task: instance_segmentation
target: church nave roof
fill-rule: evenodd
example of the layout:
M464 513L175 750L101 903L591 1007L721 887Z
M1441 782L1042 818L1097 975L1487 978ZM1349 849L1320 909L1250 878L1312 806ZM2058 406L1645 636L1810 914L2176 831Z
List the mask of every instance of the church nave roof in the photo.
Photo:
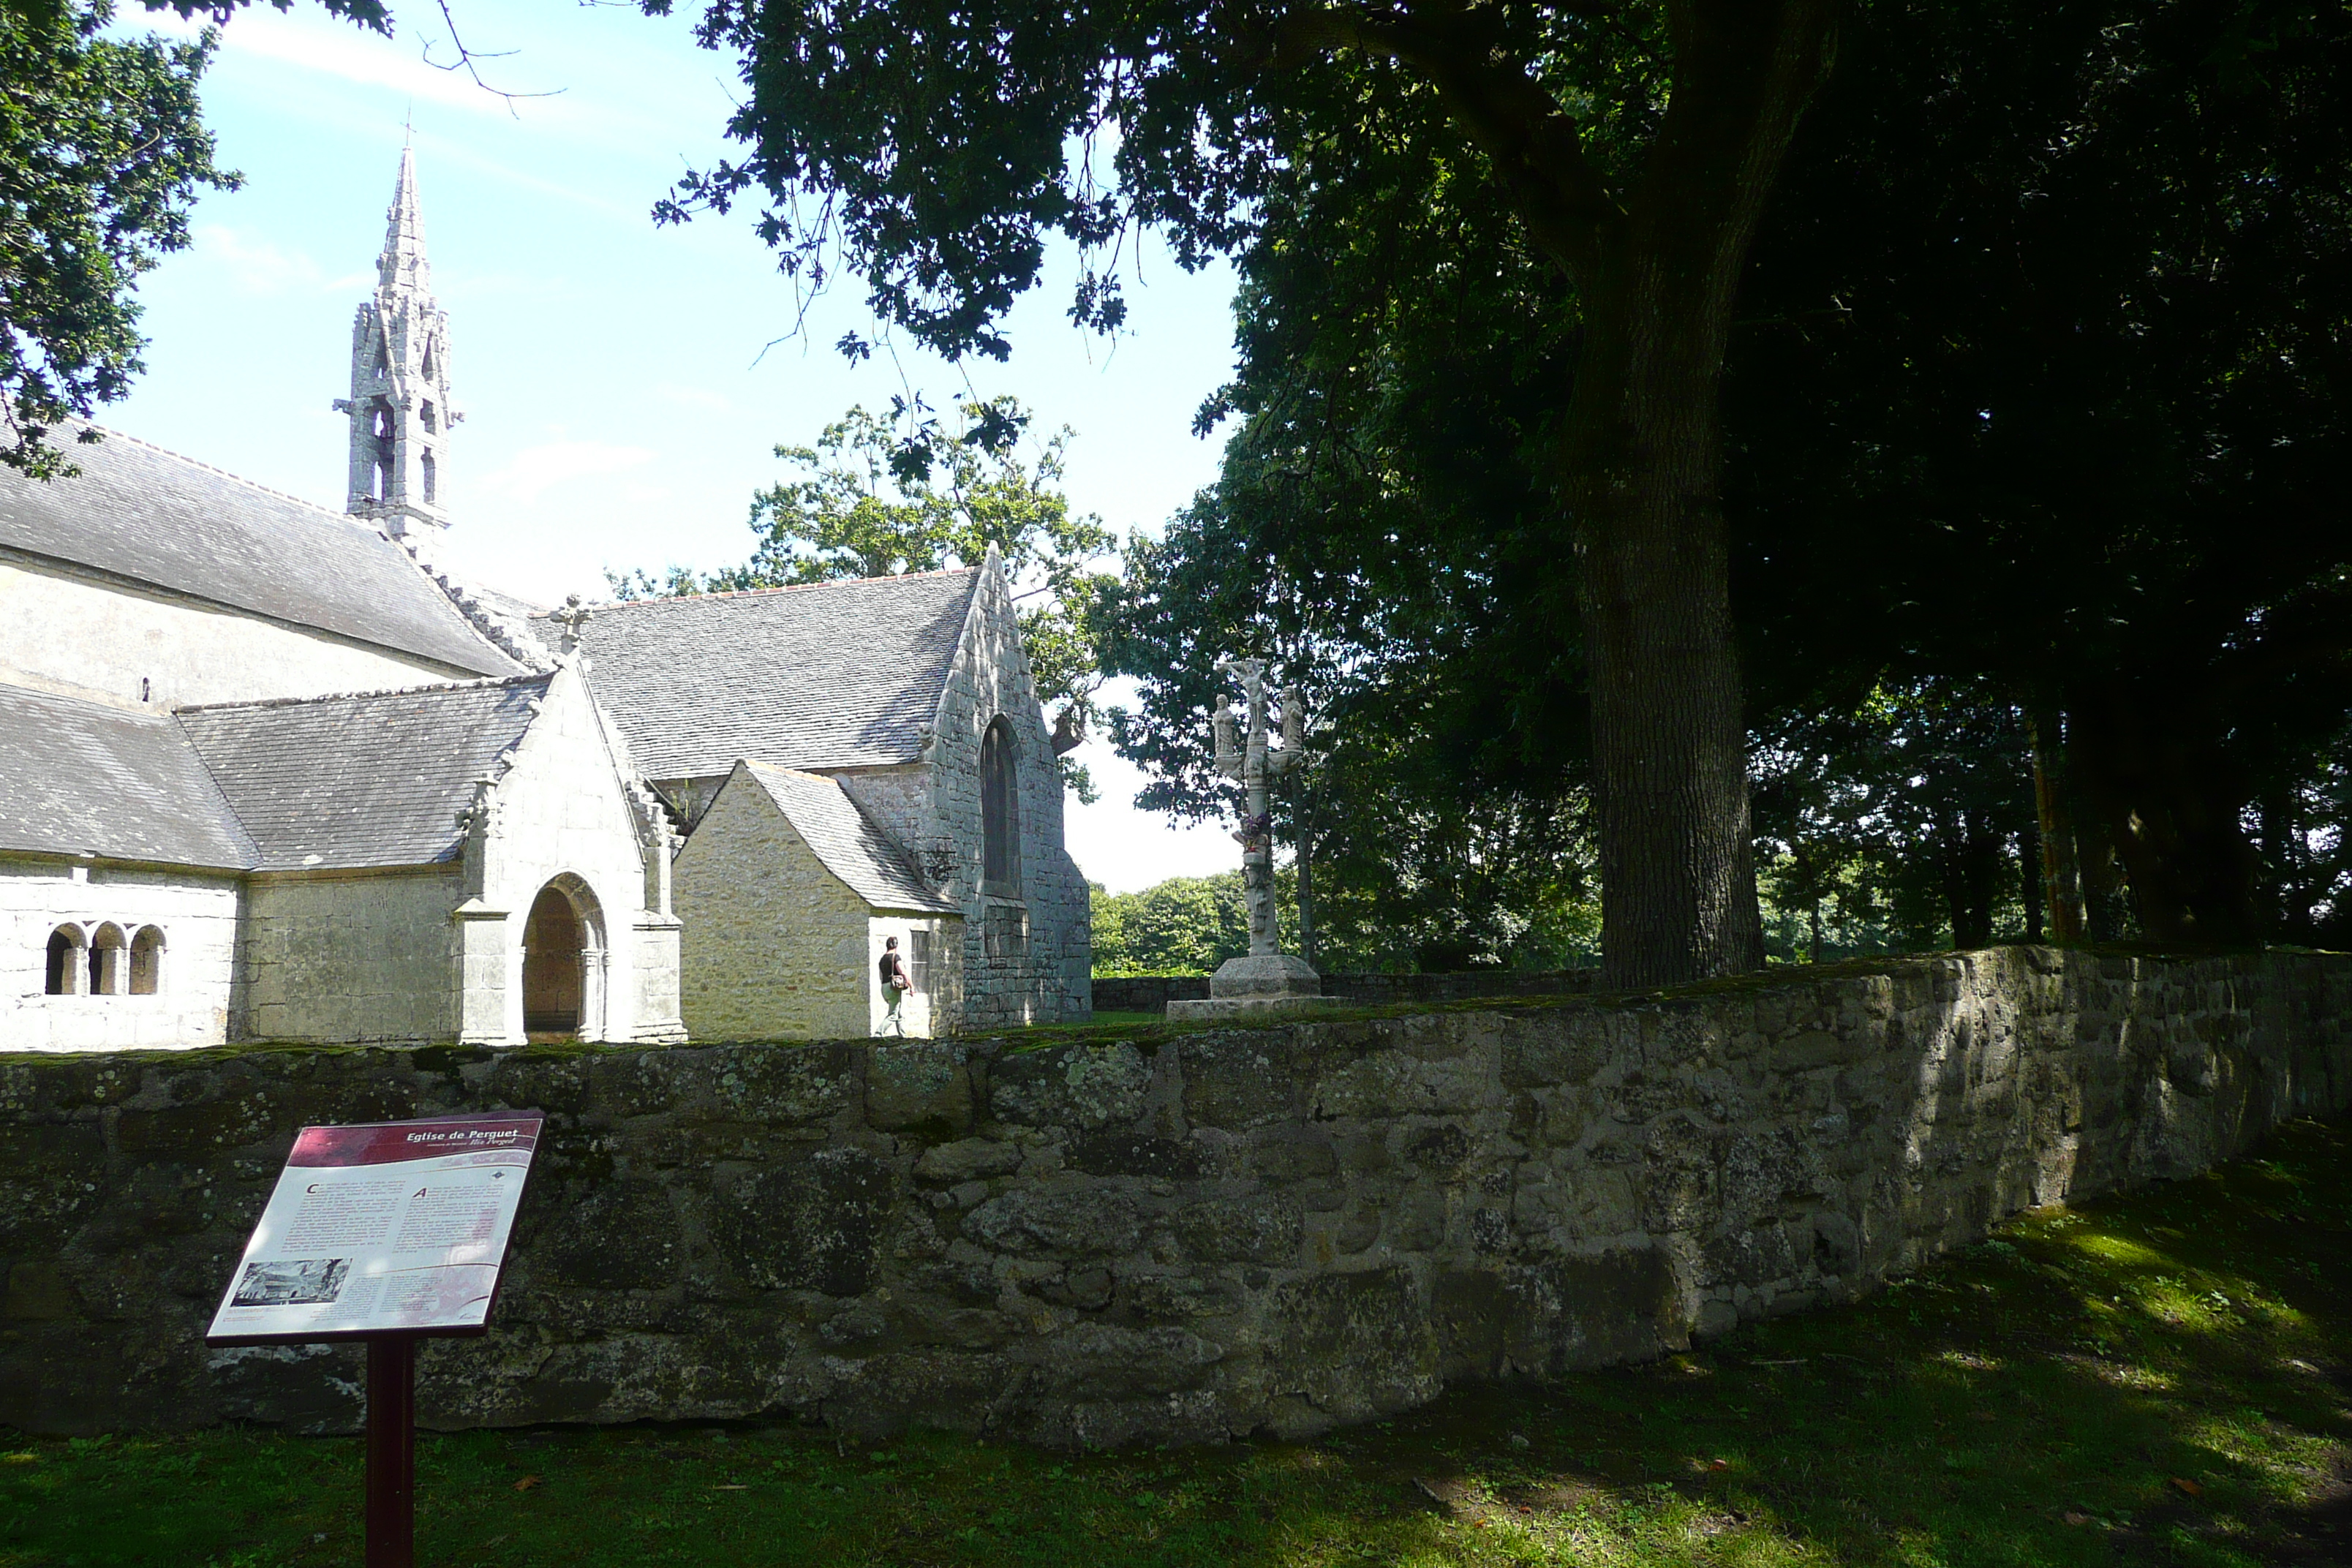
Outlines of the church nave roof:
M790 769L890 765L918 761L961 636L982 569L967 569L694 596L638 600L593 606L580 636L593 691L623 730L637 769L648 780L724 776L743 757ZM543 642L556 641L546 616L534 622Z
M71 855L208 868L244 869L255 863L256 849L173 717L8 685L0 685L0 849Z
M401 547L370 526L112 431L97 444L68 446L80 476L44 481L0 467L0 545L436 662L457 671L499 678L516 671L517 664L483 638Z
M178 720L257 850L252 868L265 871L432 865L458 858L464 839L456 815L472 800L475 782L494 773L500 755L520 742L552 677L539 675L449 686L182 709Z

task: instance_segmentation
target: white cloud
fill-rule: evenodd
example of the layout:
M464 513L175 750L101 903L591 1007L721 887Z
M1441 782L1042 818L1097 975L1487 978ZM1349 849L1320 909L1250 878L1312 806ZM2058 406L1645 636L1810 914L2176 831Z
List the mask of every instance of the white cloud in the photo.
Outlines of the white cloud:
M263 238L221 225L197 225L194 233L196 254L227 270L244 293L265 296L320 292L365 291L373 282L372 272L355 272L331 278L318 262L302 251L283 248Z
M524 504L535 503L548 489L576 479L611 475L635 468L652 461L656 454L649 448L590 441L560 440L521 449L483 481L487 489Z
M390 89L406 96L478 112L503 116L510 112L509 100L482 89L464 70L443 70L423 59L426 41L412 34L391 40L356 26L319 18L285 16L250 8L236 16L223 31L225 50L254 56L356 83ZM435 60L455 60L456 52L445 40L432 47ZM498 85L517 90L503 80Z

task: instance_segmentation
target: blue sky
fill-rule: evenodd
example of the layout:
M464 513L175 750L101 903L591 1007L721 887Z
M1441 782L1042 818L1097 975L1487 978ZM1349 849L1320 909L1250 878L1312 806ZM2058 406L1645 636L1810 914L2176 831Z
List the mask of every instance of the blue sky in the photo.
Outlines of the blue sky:
M1115 342L1080 331L1065 319L1074 263L1065 253L1011 319L1012 361L950 365L901 342L854 368L830 347L846 331L875 331L855 279L803 305L741 213L656 230L646 215L681 171L723 155L731 61L692 46L689 15L649 19L629 6L466 0L455 8L467 39L492 86L554 96L505 100L426 62L454 58L436 13L407 5L392 41L331 21L314 7L252 8L231 22L204 91L205 112L244 189L205 197L194 214L194 245L142 280L147 373L106 423L234 473L340 508L346 423L329 405L345 393L352 312L369 290L406 120L412 119L435 289L452 319L453 396L466 416L444 474L454 519L446 555L476 578L548 603L573 591L604 597L605 570L719 565L749 553L748 497L781 473L772 446L807 443L846 407L918 390L941 406L960 391L1019 396L1045 428L1074 427L1067 492L1117 531L1154 527L1213 476L1219 444L1190 434L1192 413L1231 369L1230 274L1186 274L1152 248L1129 280L1132 328ZM1097 743L1086 754L1107 798L1091 809L1071 803L1069 845L1087 875L1118 890L1225 867L1235 856L1221 831L1173 829L1128 805L1141 779Z

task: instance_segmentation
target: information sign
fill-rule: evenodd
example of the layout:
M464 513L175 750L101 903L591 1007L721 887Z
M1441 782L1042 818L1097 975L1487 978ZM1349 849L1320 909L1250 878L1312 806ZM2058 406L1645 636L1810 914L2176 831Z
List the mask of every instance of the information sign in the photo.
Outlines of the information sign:
M222 1299L206 1340L215 1344L308 1342L383 1335L481 1332L486 1325L543 1118L534 1112L303 1129Z

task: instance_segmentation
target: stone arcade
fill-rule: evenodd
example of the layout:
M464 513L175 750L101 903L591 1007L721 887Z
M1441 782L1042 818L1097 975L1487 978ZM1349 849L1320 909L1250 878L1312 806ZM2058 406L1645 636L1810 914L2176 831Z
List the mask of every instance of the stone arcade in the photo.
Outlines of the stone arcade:
M0 472L0 1050L191 1047L240 1040L520 1042L536 1035L614 1042L957 1030L970 1024L1083 1018L1091 1013L1087 891L1062 846L1060 781L999 563L918 576L553 612L457 580L436 562L449 521L450 323L433 298L412 157L404 152L375 288L352 329L347 513L335 514L116 433L70 449L80 474L46 483ZM893 1016L872 960L892 935L913 958L919 992Z

